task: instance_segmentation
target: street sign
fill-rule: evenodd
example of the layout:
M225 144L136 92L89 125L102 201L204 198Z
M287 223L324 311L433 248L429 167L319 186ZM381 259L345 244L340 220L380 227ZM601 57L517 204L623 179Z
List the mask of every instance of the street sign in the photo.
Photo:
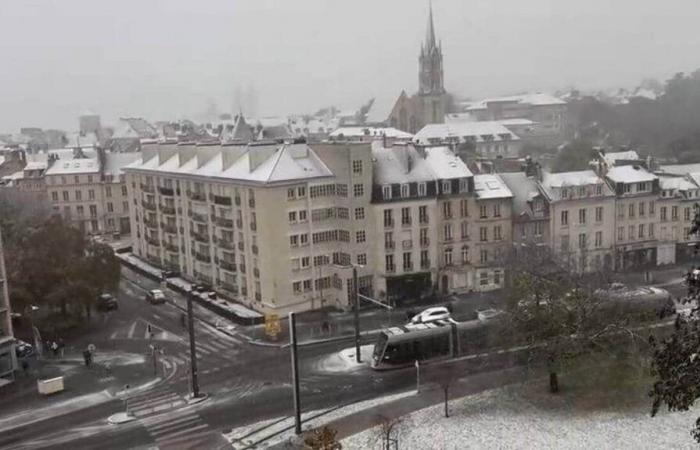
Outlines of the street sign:
M281 331L281 327L279 317L277 314L270 314L265 316L265 331L267 336L273 339L276 339L278 335Z

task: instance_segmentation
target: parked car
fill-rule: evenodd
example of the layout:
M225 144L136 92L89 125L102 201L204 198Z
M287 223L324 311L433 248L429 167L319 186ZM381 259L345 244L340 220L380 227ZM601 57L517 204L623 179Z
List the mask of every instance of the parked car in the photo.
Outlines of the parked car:
M411 324L427 323L439 320L451 319L450 311L445 307L431 307L414 316L410 321Z
M34 347L26 342L19 339L15 339L15 351L17 358L21 359L33 356L35 353Z
M146 300L152 304L161 304L167 302L167 298L161 289L154 289L147 292L145 296L145 300Z
M108 293L104 293L98 297L98 301L97 306L98 310L105 311L115 310L119 307L117 299L113 295Z

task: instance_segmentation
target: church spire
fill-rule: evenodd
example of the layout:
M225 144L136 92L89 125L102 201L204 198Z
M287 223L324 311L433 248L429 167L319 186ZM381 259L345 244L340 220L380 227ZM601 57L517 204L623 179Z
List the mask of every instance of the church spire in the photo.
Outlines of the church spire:
M433 19L432 4L432 0L429 3L429 14L426 35L425 49L427 53L428 53L434 49L436 45L436 40L435 36Z

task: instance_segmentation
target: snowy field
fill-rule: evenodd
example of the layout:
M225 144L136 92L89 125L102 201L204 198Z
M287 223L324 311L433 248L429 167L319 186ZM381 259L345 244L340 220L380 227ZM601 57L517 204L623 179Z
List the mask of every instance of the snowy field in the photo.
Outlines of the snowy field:
M583 390L552 395L546 394L546 386L541 382L517 385L496 389L449 402L450 418L444 418L444 404L417 411L403 418L397 426L398 448L402 450L449 449L687 449L698 448L689 433L696 419L700 414L700 406L686 413L669 413L664 409L654 419L649 416L650 401L642 395L615 400L616 396L603 393L594 395ZM378 427L346 438L342 442L344 450L381 449Z

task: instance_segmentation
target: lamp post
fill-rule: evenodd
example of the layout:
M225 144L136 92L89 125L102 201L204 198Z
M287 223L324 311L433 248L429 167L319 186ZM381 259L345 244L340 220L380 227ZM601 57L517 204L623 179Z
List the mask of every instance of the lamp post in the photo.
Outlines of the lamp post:
M359 318L359 293L358 284L357 267L353 264L353 286L352 293L353 291L354 313L355 341L356 355L356 362L361 363L360 335Z
M301 418L300 395L300 388L298 368L297 340L296 331L296 324L294 312L290 312L289 315L290 342L291 356L292 376L293 388L293 402L295 422L295 434L300 435L302 431L301 428Z
M191 376L192 388L192 395L194 399L200 397L198 378L196 355L196 347L194 329L194 327L192 297L195 293L191 290L187 296L186 295L187 301L188 325L190 349Z

